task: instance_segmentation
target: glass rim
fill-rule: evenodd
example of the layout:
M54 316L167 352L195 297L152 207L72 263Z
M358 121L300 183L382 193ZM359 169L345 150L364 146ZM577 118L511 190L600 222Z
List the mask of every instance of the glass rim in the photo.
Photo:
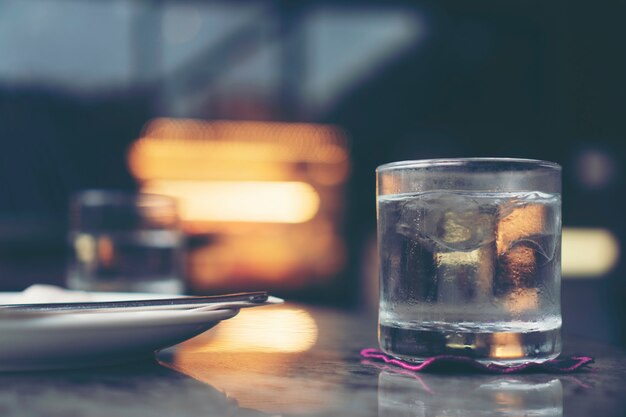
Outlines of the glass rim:
M71 201L75 204L91 207L108 206L133 205L140 205L147 204L152 205L171 206L176 207L177 203L176 199L166 195L149 193L145 193L137 191L116 189L86 189L71 194Z
M545 160L518 158L492 157L468 157L466 158L441 158L417 160L409 160L393 162L380 165L376 168L376 172L381 172L409 168L446 167L457 167L474 165L481 165L485 166L491 164L506 163L521 166L526 165L530 168L551 168L559 171L563 168L557 163Z

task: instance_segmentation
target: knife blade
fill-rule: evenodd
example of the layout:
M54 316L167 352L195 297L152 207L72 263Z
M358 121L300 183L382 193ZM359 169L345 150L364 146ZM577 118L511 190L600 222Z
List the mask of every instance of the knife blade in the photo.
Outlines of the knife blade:
M248 306L260 305L268 301L268 293L264 291L208 296L200 296L154 299L111 301L101 301L54 303L12 304L0 305L0 317L11 315L35 315L45 313L79 312L124 311L130 310L136 311L165 310L195 308L209 306L213 304L223 304L222 308L227 308L228 304L232 303L234 309Z

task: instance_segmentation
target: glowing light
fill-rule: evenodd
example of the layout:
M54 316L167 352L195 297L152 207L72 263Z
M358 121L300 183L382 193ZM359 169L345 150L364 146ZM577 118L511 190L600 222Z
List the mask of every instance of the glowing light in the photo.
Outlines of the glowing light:
M275 307L255 310L254 312L242 311L235 321L222 323L214 331L214 337L208 343L192 346L189 351L198 352L253 352L286 353L304 352L312 348L318 339L318 328L316 322L308 312L302 309L291 307Z
M562 238L562 274L566 277L600 277L611 271L611 270L617 263L620 253L619 244L615 236L609 230L590 228L564 228Z
M494 333L492 336L492 341L490 354L492 358L508 359L519 358L525 356L520 341L520 335L513 333Z
M102 236L98 238L97 245L98 261L105 267L110 267L113 265L115 258L115 250L113 242L111 238L107 236Z
M194 289L235 291L248 289L253 281L267 289L303 288L314 280L318 286L323 280L330 280L345 263L345 253L339 227L343 206L343 187L350 171L347 138L340 129L332 125L249 121L208 121L193 119L157 118L146 123L139 139L129 147L127 157L128 167L144 193L160 194L177 198L183 232L193 235L212 237L210 242L201 240L186 257L187 271Z
M327 175L318 175L324 182L337 183L346 176L348 163L347 141L340 130L332 126L301 123L285 123L242 121L222 121L208 122L190 119L163 119L151 120L145 127L141 138L132 145L128 154L129 167L134 176L140 180L167 179L230 179L277 180L292 179L297 173L292 164L301 163L321 164L331 169ZM313 167L314 171L326 168Z
M516 408L524 406L524 400L522 396L520 396L519 392L513 391L514 392L502 391L496 391L494 397L494 401L497 405L504 406L497 411L504 412L511 411L510 408L514 407ZM527 388L527 386L519 387L512 384L505 387L512 390L518 389L516 390L524 392L528 391L523 388ZM532 385L530 389L534 388Z
M86 263L92 263L96 258L96 242L93 236L88 234L77 234L74 239L74 246L77 258Z
M272 182L250 181L243 182L231 181L152 181L145 184L144 192L167 195L178 199L183 220L194 221L268 222L291 223L300 223L308 221L315 216L319 207L319 196L313 187L303 182Z

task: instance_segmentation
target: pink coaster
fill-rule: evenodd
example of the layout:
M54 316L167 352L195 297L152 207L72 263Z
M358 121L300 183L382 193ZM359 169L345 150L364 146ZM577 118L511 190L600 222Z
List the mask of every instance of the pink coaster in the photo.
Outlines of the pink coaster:
M536 363L532 362L519 365L510 366L494 364L483 364L471 358L459 356L445 355L434 356L420 363L411 363L394 358L377 349L370 348L364 349L360 352L361 356L371 360L382 362L396 366L411 371L418 372L445 368L447 370L462 369L471 369L487 373L504 374L517 373L527 371L534 371L552 373L571 373L576 371L589 364L594 363L594 358L585 356L575 356L563 358L559 358L541 363Z

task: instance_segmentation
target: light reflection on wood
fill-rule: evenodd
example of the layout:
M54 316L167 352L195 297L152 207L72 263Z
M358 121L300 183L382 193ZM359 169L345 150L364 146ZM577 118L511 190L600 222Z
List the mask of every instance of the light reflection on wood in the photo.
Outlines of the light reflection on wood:
M260 307L253 310L242 310L236 318L222 323L212 331L209 338L203 339L198 339L183 345L182 352L267 352L271 353L282 352L303 352L313 348L318 337L318 328L316 323L309 313L302 309L294 307L277 306L275 307Z
M318 341L318 325L306 310L291 306L273 306L242 311L238 317L220 324L211 331L178 346L172 363L167 365L196 379L211 385L237 401L239 406L270 413L281 412L301 413L323 409L333 400L332 383L311 378L305 372L298 376L297 369L309 360L308 353ZM312 392L322 392L326 395L312 395Z

